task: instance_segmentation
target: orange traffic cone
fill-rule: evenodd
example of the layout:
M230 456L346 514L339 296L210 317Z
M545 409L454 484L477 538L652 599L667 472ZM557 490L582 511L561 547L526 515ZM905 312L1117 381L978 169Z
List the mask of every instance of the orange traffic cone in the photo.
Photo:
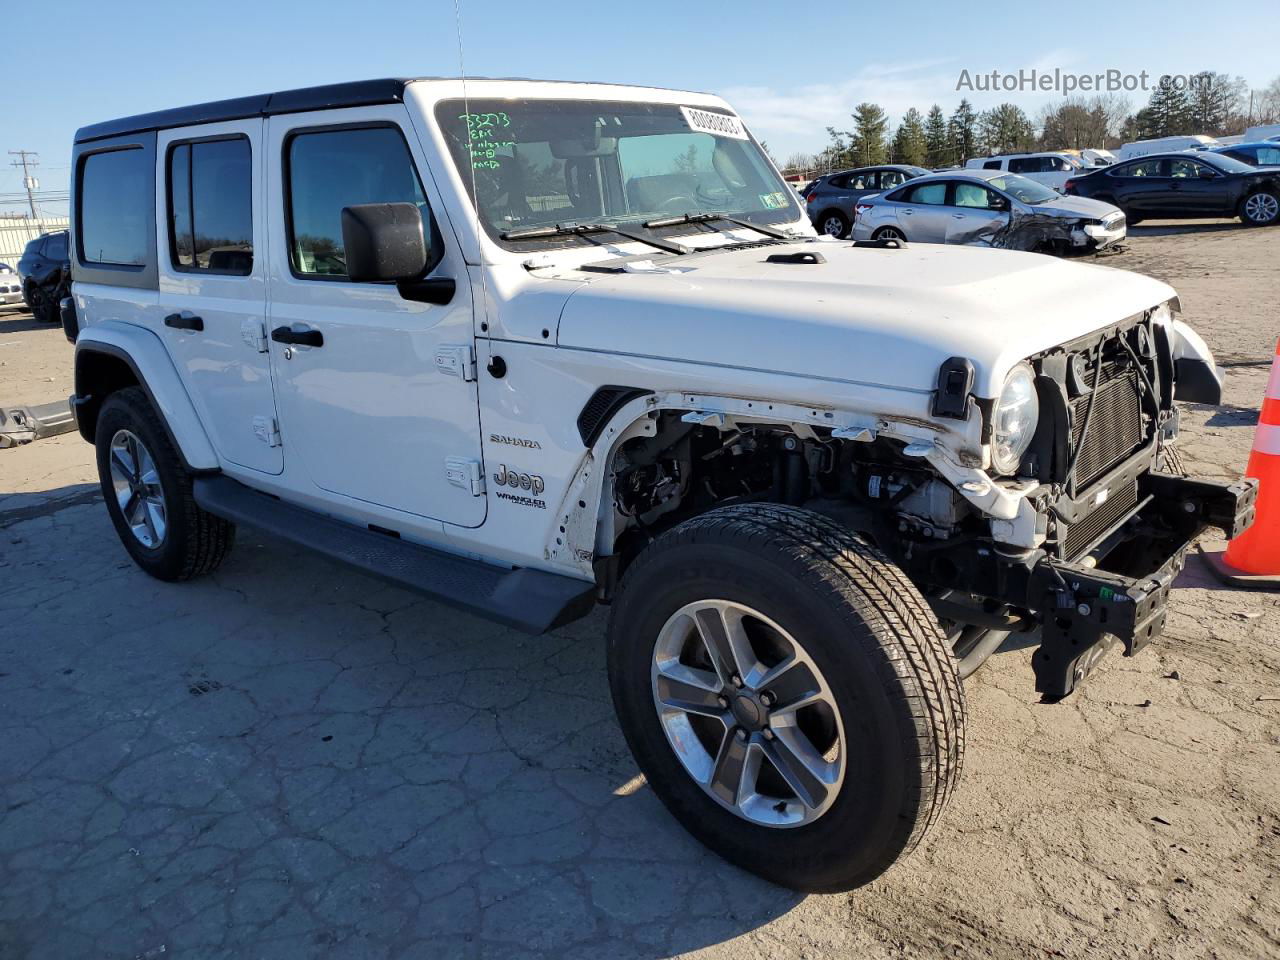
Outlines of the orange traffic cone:
M1224 557L1226 565L1245 574L1269 576L1280 575L1280 343L1278 341L1246 475L1259 480L1256 520L1248 529L1229 544Z

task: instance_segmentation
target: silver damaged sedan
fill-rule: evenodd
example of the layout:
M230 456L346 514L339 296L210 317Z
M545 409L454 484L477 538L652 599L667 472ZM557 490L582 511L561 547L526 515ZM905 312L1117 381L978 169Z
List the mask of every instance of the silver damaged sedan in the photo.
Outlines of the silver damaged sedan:
M977 245L1062 254L1095 251L1114 246L1126 237L1125 215L1114 205L1086 198L1060 195L1051 189L1024 177L999 171L967 170L937 173L915 179L894 190L862 198L857 204L852 234L854 240L897 239L920 242Z

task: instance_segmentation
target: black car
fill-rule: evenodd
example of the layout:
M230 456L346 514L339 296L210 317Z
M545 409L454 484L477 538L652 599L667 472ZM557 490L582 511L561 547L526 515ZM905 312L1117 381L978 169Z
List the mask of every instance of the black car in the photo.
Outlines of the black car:
M17 265L17 271L28 307L37 320L51 323L59 321L59 300L68 293L70 272L68 232L64 230L43 235L28 243Z
M1167 219L1239 217L1246 225L1265 226L1280 223L1280 171L1259 169L1222 154L1204 151L1157 154L1120 162L1087 175L1069 179L1064 186L1064 193L1102 200L1122 208L1130 226L1143 219Z

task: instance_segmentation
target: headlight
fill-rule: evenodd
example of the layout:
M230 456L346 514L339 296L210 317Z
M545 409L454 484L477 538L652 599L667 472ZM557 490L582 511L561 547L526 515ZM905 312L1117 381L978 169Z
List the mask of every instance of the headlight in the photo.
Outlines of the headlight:
M994 408L991 453L992 466L998 474L1011 475L1017 471L1022 457L1031 443L1038 421L1039 408L1032 367L1020 363L1009 375Z

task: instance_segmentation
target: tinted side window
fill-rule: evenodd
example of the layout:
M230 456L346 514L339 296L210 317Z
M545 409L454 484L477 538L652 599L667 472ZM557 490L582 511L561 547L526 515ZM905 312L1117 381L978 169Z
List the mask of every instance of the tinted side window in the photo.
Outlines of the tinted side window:
M369 203L414 202L421 209L424 224L430 223L430 213L409 150L399 130L391 126L298 133L288 141L289 248L292 267L297 274L314 277L343 277L347 276L341 227L341 210L347 206Z
M903 183L908 179L906 175L900 171L882 171L880 174L880 189L891 189Z
M1257 147L1254 152L1255 163L1265 165L1280 165L1280 144L1275 147Z
M931 182L913 187L906 191L905 198L908 202L920 204L941 205L945 204L947 186L945 182Z
M1146 177L1166 175L1162 173L1162 165L1164 161L1158 159L1137 161L1114 168L1108 171L1109 175L1125 177Z
M79 198L78 236L84 262L125 265L145 265L150 244L151 178L146 151L135 148L87 155L82 165Z
M49 236L43 252L45 257L51 260L60 261L68 259L68 248L67 235L64 233L58 233Z
M246 275L251 272L253 260L252 229L251 146L245 137L231 139L179 144L170 150L168 170L170 220L170 248L174 266L179 269Z
M1199 176L1201 171L1205 169L1202 165L1190 160L1176 159L1170 161L1170 172L1168 175L1175 178L1195 178Z
M994 170L1001 170L1001 160L990 160L983 163L983 169Z

